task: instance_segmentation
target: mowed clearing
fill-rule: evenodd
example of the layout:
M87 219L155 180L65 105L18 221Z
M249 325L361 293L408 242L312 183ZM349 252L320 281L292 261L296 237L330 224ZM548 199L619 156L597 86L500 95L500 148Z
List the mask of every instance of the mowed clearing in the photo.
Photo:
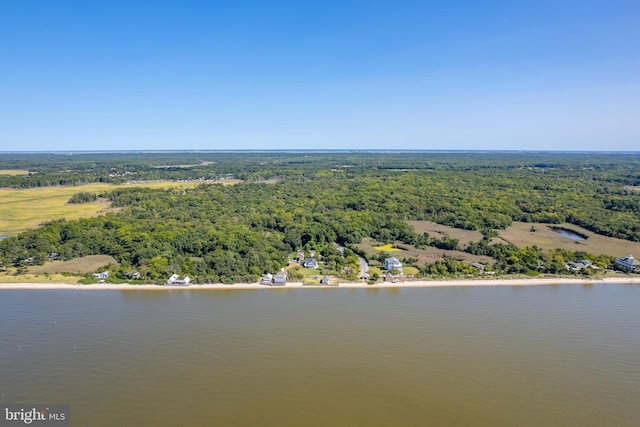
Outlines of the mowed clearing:
M484 236L478 231L460 229L444 225L438 224L434 222L428 221L411 220L406 222L414 228L415 232L419 234L426 232L432 237L440 239L444 237L448 237L459 241L459 246L463 249L467 247L470 242L481 240Z
M418 265L431 264L445 257L449 257L459 261L463 261L469 263L474 263L493 264L495 260L486 256L479 256L460 251L439 249L434 247L428 247L424 249L418 249L411 245L405 244L401 242L394 242L395 251L388 253L401 260L404 258L414 258L418 259ZM362 243L355 245L356 247L365 252L368 256L375 257L382 252L375 247L379 247L376 242L369 238L365 238Z
M561 224L529 223L515 222L505 230L499 231L499 238L518 247L536 246L544 250L559 248L574 251L583 251L595 254L603 254L620 257L630 254L640 255L640 242L635 242L598 235L583 228L570 224ZM558 227L576 232L586 237L586 239L577 241L563 236L553 231L550 227Z
M42 222L65 218L69 220L94 216L113 211L108 200L99 198L95 202L82 204L67 204L73 194L82 192L101 193L111 191L119 188L138 187L166 189L175 187L182 188L191 188L204 183L200 182L186 182L158 181L153 182L119 185L97 183L78 186L61 186L24 189L0 188L0 235L7 236L14 236L24 230L38 227ZM219 183L229 185L235 183L226 180Z

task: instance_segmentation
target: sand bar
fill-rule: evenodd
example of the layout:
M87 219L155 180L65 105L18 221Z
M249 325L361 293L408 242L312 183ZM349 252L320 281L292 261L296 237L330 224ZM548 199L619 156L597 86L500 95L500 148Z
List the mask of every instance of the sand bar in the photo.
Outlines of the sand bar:
M301 282L290 282L283 286L272 286L255 283L220 284L208 284L185 286L169 286L149 284L138 285L134 284L108 284L110 283L85 285L58 283L0 283L0 290L13 289L50 289L85 290L221 290L274 289L297 289L304 288L315 289L364 288L368 289L385 288L408 288L441 287L499 286L529 286L533 285L590 284L598 285L605 284L640 284L640 276L636 277L576 278L549 278L511 279L507 278L491 279L443 280L423 280L388 283L383 282L374 284L369 284L361 282L343 282L336 286L305 285Z

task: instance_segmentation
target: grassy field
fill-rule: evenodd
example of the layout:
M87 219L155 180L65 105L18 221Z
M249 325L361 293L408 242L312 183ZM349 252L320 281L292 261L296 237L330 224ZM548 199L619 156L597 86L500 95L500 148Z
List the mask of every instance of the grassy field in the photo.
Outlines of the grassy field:
M519 247L531 246L535 245L544 250L557 248L575 251L583 251L595 254L603 254L621 257L630 254L640 256L640 243L603 236L599 235L577 226L569 224L552 225L575 231L587 237L585 240L577 241L562 236L551 229L551 225L540 223L524 223L516 222L505 230L499 232L499 237L503 240ZM533 227L536 231L531 231Z
M496 261L491 258L484 256L478 256L466 253L467 252L440 249L433 247L428 247L424 249L418 249L413 246L399 242L395 242L395 252L392 254L399 259L411 257L418 259L418 265L430 264L446 256L451 258L469 263L492 263ZM378 243L369 238L365 238L362 243L355 245L369 256L377 256L380 252Z
M11 176L16 176L25 175L29 174L29 170L6 169L2 169L1 171L0 169L0 175Z
M371 266L369 268L368 274L371 276L375 275L373 274L378 274L379 277L383 276L385 273L385 271L379 267Z
M0 283L60 283L77 284L81 277L59 274L47 275L49 276L30 274L19 274L21 275L7 274L0 274Z
M402 270L404 275L407 276L415 276L419 273L419 269L415 267L409 266L403 266Z
M81 192L101 193L119 188L134 187L161 188L165 189L173 187L190 188L203 184L199 182L179 182L159 181L146 183L121 185L114 185L97 183L79 186L68 186L46 187L27 189L20 189L0 188L0 235L7 236L13 236L26 229L35 228L43 222L62 218L71 219L94 216L113 211L107 200L98 198L97 202L82 204L67 204L73 194ZM232 184L227 179L223 184Z
M414 220L406 222L411 225L418 234L422 234L426 231L431 237L438 238L447 237L457 239L461 248L464 248L468 246L469 242L481 240L483 236L479 231L465 230L443 225L428 221L420 221Z
M297 265L290 271L295 275L301 276L300 281L305 284L318 284L320 279L323 277L321 269L310 269Z
M117 261L113 257L106 255L92 255L74 259L67 261L56 261L48 262L41 266L33 266L28 268L29 273L38 275L49 274L72 273L80 274L93 273L98 269L109 264L117 264Z

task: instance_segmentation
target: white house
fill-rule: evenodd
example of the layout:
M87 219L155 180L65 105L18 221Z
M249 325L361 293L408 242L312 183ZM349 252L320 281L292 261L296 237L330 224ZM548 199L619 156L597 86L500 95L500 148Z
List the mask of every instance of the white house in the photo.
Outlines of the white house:
M398 259L394 257L390 257L385 259L384 262L385 269L389 271L396 269L401 271L402 269L402 265Z
M634 272L640 272L640 262L635 259L631 254L626 257L622 258L617 258L614 263L623 269L628 270Z
M103 271L105 272L97 273L93 274L92 277L100 279L104 279L108 278L109 274L109 272L107 271Z
M267 285L271 285L273 281L273 276L269 273L268 273L261 279L260 284Z
M307 258L303 264L304 268L318 268L318 262L315 258L311 257L313 258Z
M179 275L175 274L174 274L167 280L166 285L171 286L189 286L190 280L190 279L186 274L182 280L180 280Z

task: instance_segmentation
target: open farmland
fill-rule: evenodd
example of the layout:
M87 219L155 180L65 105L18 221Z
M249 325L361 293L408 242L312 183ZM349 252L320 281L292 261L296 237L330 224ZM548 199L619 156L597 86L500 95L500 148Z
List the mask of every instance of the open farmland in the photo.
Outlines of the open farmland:
M13 169L0 169L0 175L11 176L15 176L28 175L29 171L27 170Z
M570 224L553 225L542 223L530 223L514 222L510 227L499 232L499 237L505 241L519 247L536 246L544 250L559 248L574 251L582 251L595 254L603 254L621 257L630 254L640 254L640 243L598 235L583 228ZM550 227L558 227L569 230L573 230L586 237L586 239L577 241L563 236L554 231Z
M139 187L164 189L176 187L181 188L190 188L203 184L199 182L181 182L160 181L153 182L118 185L99 183L90 184L79 186L61 186L20 189L4 188L0 189L0 235L7 236L13 236L26 229L36 228L43 222L64 218L69 220L98 215L117 210L110 208L109 200L98 198L95 202L79 204L71 204L67 203L71 196L79 192L102 193L121 188ZM236 183L226 180L221 183L228 184Z
M410 220L406 222L414 228L415 232L419 234L426 232L432 237L439 238L447 237L458 240L461 248L466 248L470 242L480 240L483 236L479 231L469 230L465 230L439 224L429 221Z

